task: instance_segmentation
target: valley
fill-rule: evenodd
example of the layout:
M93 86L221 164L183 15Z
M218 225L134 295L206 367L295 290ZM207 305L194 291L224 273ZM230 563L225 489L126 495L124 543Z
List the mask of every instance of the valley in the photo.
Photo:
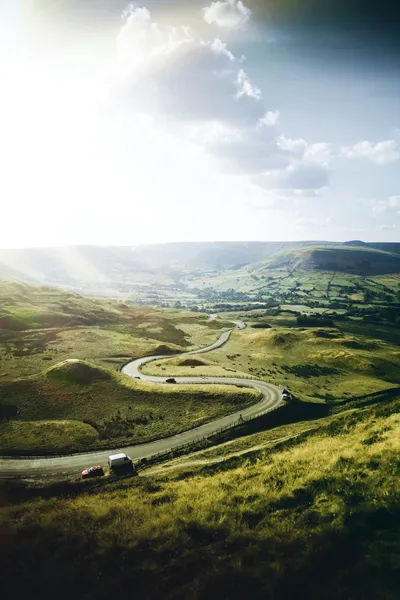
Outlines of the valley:
M273 597L284 600L300 588L311 597L364 598L366 589L387 600L396 598L398 490L400 331L400 254L378 248L309 245L287 248L249 264L182 271L174 282L118 285L70 282L66 288L16 279L0 281L0 448L2 468L0 522L8 542L0 544L0 555L6 568L2 588L27 595L27 580L45 600L56 593L62 600L78 594L98 600L118 589L121 597L160 598L159 589L173 590L171 598L234 598L251 593L253 598ZM105 476L98 480L80 481L79 472L93 461L104 467L110 448L128 451L136 462L140 477ZM44 575L37 557L46 553L52 575ZM281 389L289 390L289 399L282 403ZM27 579L17 581L22 568Z
M394 0L20 0L0 3L1 82L0 279L0 600L400 600L400 9Z

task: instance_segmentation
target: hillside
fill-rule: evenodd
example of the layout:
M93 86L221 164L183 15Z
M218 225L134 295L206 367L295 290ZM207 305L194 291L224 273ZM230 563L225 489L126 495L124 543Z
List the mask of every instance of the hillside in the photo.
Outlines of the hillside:
M127 358L158 352L162 346L178 351L215 340L218 331L227 326L226 322L211 320L207 316L190 312L139 307L106 300L96 300L50 286L36 286L14 282L0 282L0 376L2 380L34 374L63 360L71 358L87 359L101 366L118 366Z
M224 269L233 269L267 259L283 251L288 251L315 246L336 246L335 242L305 241L303 242L224 242L178 243L124 247L78 246L71 247L0 250L0 279L14 279L22 281L72 286L87 285L106 286L117 291L122 284L131 285L173 285L181 279L183 272L214 271ZM363 248L377 248L400 254L400 244L367 243Z
M0 453L49 453L74 451L108 446L112 443L134 443L175 433L244 407L256 398L253 393L224 386L208 386L206 390L190 386L167 386L147 384L120 374L117 369L127 360L148 354L178 352L212 343L229 324L197 313L129 306L119 302L89 299L54 287L0 282Z
M258 397L256 392L227 386L168 386L140 381L78 359L70 359L59 363L39 374L26 378L18 378L12 381L0 381L0 454L48 454L67 453L123 445L131 445L169 436L241 409L256 401Z
M4 483L2 497L6 506L1 511L2 532L0 548L1 569L0 582L6 597L28 597L32 590L43 600L81 598L100 600L114 596L123 600L134 597L155 600L267 599L286 600L297 596L330 600L371 599L397 600L398 593L400 489L398 476L400 441L399 400L388 401L314 424L314 430L292 440L276 441L288 435L288 427L242 438L239 452L227 455L229 446L216 447L207 462L207 453L192 456L183 463L145 471L134 480L116 482L106 481L60 488L20 489Z
M332 247L318 247L306 248L278 253L265 263L264 270L283 268L293 271L300 270L317 270L346 273L365 276L381 275L400 272L400 255L367 247L342 246Z
M201 359L200 363L189 366L179 357L153 362L144 367L143 372L149 374L162 375L164 369L173 376L228 376L233 370L239 376L251 376L280 386L285 385L302 401L335 404L345 403L353 400L357 402L367 395L390 389L399 384L400 354L395 340L391 343L374 338L371 329L365 326L363 331L356 335L347 333L345 324L338 322L336 327L300 327L286 328L281 326L265 329L253 328L258 323L247 320L248 326L245 330L233 333L227 346L214 350L206 355L206 361L199 355L194 355L192 360Z

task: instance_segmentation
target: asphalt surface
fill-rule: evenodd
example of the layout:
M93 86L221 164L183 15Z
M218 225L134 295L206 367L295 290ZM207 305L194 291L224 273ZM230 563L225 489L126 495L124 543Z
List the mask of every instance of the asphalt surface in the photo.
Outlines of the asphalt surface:
M9 457L0 457L0 478L25 478L43 476L65 476L73 474L77 475L84 469L92 465L99 465L106 466L109 454L124 452L135 460L173 449L194 442L238 423L241 415L245 421L275 409L282 403L280 390L276 386L261 381L231 377L175 377L176 384L218 384L235 385L257 389L262 395L262 399L257 403L247 408L198 427L172 436L147 443L133 446L55 457L31 457L27 458ZM130 362L121 369L123 373L132 377L139 377L143 380L157 383L165 382L166 377L158 377L141 374L139 368L148 362L162 358L170 358L177 355L143 357ZM201 349L179 354L180 357L212 351L226 343L232 331L245 328L245 324L240 322L236 324L235 328L221 334L217 341L207 347Z

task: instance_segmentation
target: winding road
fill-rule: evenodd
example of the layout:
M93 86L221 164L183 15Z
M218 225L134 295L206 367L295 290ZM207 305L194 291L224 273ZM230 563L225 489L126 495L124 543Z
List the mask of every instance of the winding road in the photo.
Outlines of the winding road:
M244 420L251 419L277 408L282 404L281 393L277 386L261 381L231 377L175 377L176 384L219 384L234 385L256 389L262 394L262 399L257 403L247 408L198 427L169 437L138 445L120 448L53 457L32 457L28 458L0 457L0 478L25 478L41 476L65 476L78 473L89 466L95 464L106 465L109 453L124 452L135 460L180 447L211 435L223 429L238 423L241 414ZM145 375L138 370L146 363L163 358L170 358L174 356L185 356L209 352L225 344L234 330L239 330L245 327L245 323L239 322L234 328L222 333L214 343L204 348L174 355L161 355L141 358L130 362L121 369L123 373L132 377L139 377L143 380L151 382L164 382L167 378Z

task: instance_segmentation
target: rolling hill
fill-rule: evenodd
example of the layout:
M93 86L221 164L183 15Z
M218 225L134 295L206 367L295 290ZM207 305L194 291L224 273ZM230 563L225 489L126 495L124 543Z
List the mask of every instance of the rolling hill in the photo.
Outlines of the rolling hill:
M197 387L150 385L119 373L119 368L132 357L180 351L213 342L228 323L198 313L129 306L120 302L90 299L51 286L36 286L14 282L0 282L0 453L47 453L75 451L141 441L173 434L211 419L216 415L229 413L257 397L247 391L209 385L205 390Z
M359 251L375 249L385 252L387 251L400 258L400 243L375 243L352 242L342 245L334 242L312 241L301 242L223 242L177 243L121 247L81 246L67 247L0 250L0 279L10 279L32 283L44 283L65 286L84 284L105 285L111 287L124 284L137 285L174 285L180 281L184 273L235 269L251 264L270 259L283 252L296 253L304 249L329 247L331 254L336 247L348 247L349 252L356 243ZM390 268L395 268L395 262L393 258ZM387 256L385 269L389 267ZM354 261L357 255L351 255Z
M274 256L266 262L264 270L286 268L290 270L316 270L338 272L366 276L387 274L400 272L400 255L394 253L367 247L349 246L318 247L304 248L283 252Z

